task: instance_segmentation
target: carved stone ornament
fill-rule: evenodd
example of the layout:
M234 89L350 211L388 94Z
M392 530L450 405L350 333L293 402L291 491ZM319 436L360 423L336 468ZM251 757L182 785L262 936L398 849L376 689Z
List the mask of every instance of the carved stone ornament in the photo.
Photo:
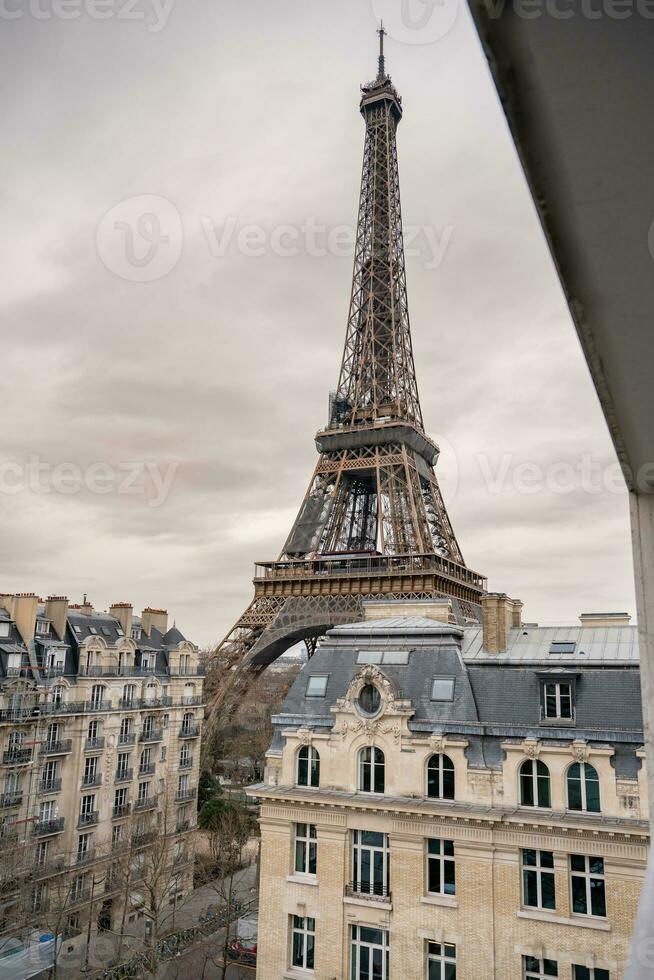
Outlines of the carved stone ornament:
M297 732L297 737L299 741L302 745L311 745L313 738L313 734L311 730L307 728L300 728Z
M541 741L534 739L525 739L523 743L523 749L524 753L528 758L533 760L538 759L541 749Z
M441 754L444 752L446 745L446 734L439 732L435 732L430 737L429 742L431 751L436 754Z
M574 759L578 762L588 762L590 755L590 748L587 742L579 740L574 740L571 747Z

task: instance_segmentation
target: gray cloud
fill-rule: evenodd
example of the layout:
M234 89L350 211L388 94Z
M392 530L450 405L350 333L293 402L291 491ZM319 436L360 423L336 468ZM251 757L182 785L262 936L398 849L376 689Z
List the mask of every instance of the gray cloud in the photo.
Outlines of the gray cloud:
M2 22L0 68L12 97L3 101L3 158L0 164L0 260L7 279L0 298L3 392L0 462L37 455L50 462L177 465L166 503L152 509L142 497L119 494L0 494L0 569L3 588L90 595L100 607L118 599L168 606L183 630L203 644L221 636L249 601L252 562L277 556L316 461L312 435L325 420L328 392L336 383L347 310L351 256L248 256L232 244L221 257L212 254L204 225L255 224L270 232L281 225L354 225L364 129L357 111L358 85L374 72L375 23L369 2L333 2L329 10L299 1L233 3L176 2L167 26L154 35L140 22L20 19ZM584 452L610 467L614 456L576 338L475 36L464 9L451 32L433 45L388 44L388 62L406 105L399 143L405 224L452 231L441 265L428 270L423 254L407 260L411 313L423 409L428 430L443 438L442 476L451 515L467 561L490 576L490 585L524 598L528 619L571 620L584 608L633 608L626 496L614 492L522 495L511 485L489 494L478 459L481 453L495 465L507 453L520 462L577 461ZM183 248L176 268L155 283L128 282L108 271L96 252L96 232L103 215L127 197L158 194L174 203L183 226Z

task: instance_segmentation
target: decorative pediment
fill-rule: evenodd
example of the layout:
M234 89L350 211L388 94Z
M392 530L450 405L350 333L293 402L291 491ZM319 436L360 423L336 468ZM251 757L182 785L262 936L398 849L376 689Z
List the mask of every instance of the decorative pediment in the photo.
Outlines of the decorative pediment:
M410 701L399 698L399 691L397 687L377 666L370 664L362 668L355 676L349 684L345 697L337 700L331 708L332 713L341 713L358 714L357 703L362 690L369 685L376 687L381 697L382 703L379 715L402 715L409 716L414 713Z

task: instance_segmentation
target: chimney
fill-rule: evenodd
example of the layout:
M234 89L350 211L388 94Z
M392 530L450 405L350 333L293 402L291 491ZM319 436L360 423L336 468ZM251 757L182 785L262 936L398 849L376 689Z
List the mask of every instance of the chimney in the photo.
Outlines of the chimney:
M606 613L599 612L597 613L588 613L580 614L579 618L582 626L587 628L618 626L629 626L631 619L630 614L625 612L604 612Z
M483 645L485 652L492 654L501 653L507 650L510 629L521 625L522 601L509 598L506 594L496 593L488 593L482 597Z
M158 629L160 633L165 634L167 631L167 624L168 614L166 610L147 607L142 613L141 620L141 625L143 630L149 638L151 635L152 627Z
M38 597L32 593L19 593L14 596L12 617L23 640L26 644L30 643L34 638L38 604Z
M81 613L88 615L94 614L94 609L92 603L88 599L86 594L84 594L82 604L78 607Z
M118 620L126 636L130 637L131 633L133 609L132 603L122 602L112 604L110 608L110 614Z
M422 617L445 623L455 623L452 607L452 601L448 598L439 598L426 600L400 600L384 599L364 600L363 604L365 620L368 621L388 619L399 617Z
M49 596L46 601L45 606L45 616L51 623L57 636L60 640L64 640L66 625L68 606L68 598L59 596Z
M13 617L14 602L15 598L13 594L0 594L0 607L4 608L12 619Z

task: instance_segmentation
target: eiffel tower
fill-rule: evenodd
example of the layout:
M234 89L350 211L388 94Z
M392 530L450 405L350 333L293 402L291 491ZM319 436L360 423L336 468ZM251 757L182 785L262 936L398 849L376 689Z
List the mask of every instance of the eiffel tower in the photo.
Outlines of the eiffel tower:
M425 433L416 382L408 309L395 130L402 116L402 101L385 69L384 30L381 26L377 78L362 87L360 107L366 130L350 308L338 386L330 398L328 425L315 436L319 458L298 515L278 560L255 564L253 601L213 654L220 669L221 685L212 704L213 709L233 706L255 676L298 640L305 640L311 653L317 638L332 626L363 619L362 600L375 598L420 599L449 596L458 622L480 619L480 599L486 588L486 579L466 566L444 505L434 469L440 450Z

